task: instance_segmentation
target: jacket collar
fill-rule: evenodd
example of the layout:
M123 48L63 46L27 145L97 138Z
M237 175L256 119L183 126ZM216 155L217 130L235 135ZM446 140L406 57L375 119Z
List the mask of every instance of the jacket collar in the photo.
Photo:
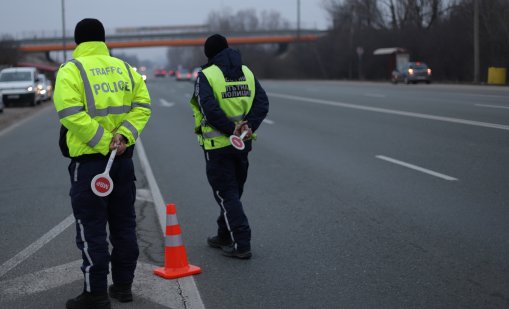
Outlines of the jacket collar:
M239 51L230 48L226 48L213 57L214 58L209 59L208 63L201 68L204 69L212 65L217 65L221 70L226 77L233 78L237 78L243 75L242 68L242 60L241 55Z
M82 57L94 55L104 55L109 56L109 51L107 45L103 42L97 41L93 41L95 42L84 42L78 45L75 49L72 54L75 59L79 57Z

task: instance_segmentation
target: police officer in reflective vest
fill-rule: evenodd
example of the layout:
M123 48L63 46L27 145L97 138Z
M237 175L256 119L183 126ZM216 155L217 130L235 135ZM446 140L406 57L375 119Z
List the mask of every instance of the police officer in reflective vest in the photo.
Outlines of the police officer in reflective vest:
M132 301L131 287L139 253L135 230L136 225L134 204L135 200L135 177L132 159L134 145L150 117L151 109L149 93L143 79L130 65L119 59L110 56L105 41L105 32L102 23L95 19L84 19L76 25L74 37L77 46L73 53L74 59L62 65L58 72L54 95L54 103L62 126L60 145L63 154L71 158L71 162L68 168L71 184L70 194L73 212L76 220L76 244L82 252L83 263L81 267L84 275L84 292L77 297L67 301L66 309L89 309L111 308L107 287L107 278L110 260L113 284L109 289L109 295L123 302ZM112 193L106 197L96 196L91 189L91 181L94 176L104 172L111 151L116 148L117 154L109 174L115 184ZM110 256L108 245L106 225L109 224L109 239L113 248Z
M208 63L202 68L195 85L195 91L190 103L195 117L195 132L205 152L207 178L213 190L214 197L220 207L220 214L217 220L217 235L207 238L208 246L221 249L225 256L246 259L251 258L251 230L241 202L241 198L248 171L248 154L252 146L252 140L255 136L254 132L258 129L268 112L269 104L267 95L248 67L242 64L241 56L238 51L228 48L227 40L222 35L214 34L207 39L204 46L204 52L208 59ZM229 136L233 134L240 136L243 131L249 132L245 137L245 149L241 151L237 150L230 144Z

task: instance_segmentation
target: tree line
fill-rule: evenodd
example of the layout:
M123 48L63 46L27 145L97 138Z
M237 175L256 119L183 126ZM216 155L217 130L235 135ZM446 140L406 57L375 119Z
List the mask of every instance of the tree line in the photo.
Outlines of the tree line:
M456 82L472 82L474 75L474 2L479 1L479 53L481 81L486 81L488 66L509 68L509 1L503 0L323 0L323 7L327 14L330 24L326 34L316 42L294 43L287 45L235 45L241 51L245 63L251 66L260 78L364 79L373 80L387 80L391 72L388 56L374 56L373 51L379 48L398 47L406 49L410 55L410 60L426 62L433 70L433 79ZM290 23L275 12L248 10L241 10L237 12L212 12L207 19L211 31L227 35L235 31L246 31L290 29ZM168 58L171 64L177 63L186 66L197 66L206 62L201 46L185 50L181 48L169 48ZM363 52L361 57L357 52L359 46Z
M387 80L391 72L389 56L374 56L373 51L379 48L398 47L406 49L410 55L410 60L426 62L432 69L434 80L458 82L471 82L474 78L474 22L475 4L478 3L479 28L479 62L480 82L486 81L488 67L509 67L509 0L323 0L322 5L329 21L328 29L318 41L302 43L251 45L235 45L241 52L245 63L249 65L260 78L313 79L356 79ZM277 12L248 10L211 12L206 21L211 33L220 33L226 36L236 31L254 31L297 30ZM205 64L206 60L201 47L168 47L167 58L170 67L184 66L190 68ZM0 66L15 65L23 56L17 49L17 42L5 36L0 41ZM363 52L361 56L357 53L360 47Z

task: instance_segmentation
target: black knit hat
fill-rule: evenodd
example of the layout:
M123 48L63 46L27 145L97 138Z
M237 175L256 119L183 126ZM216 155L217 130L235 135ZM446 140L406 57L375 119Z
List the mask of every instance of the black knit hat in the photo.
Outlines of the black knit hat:
M208 37L204 45L204 52L207 58L211 59L212 58L220 52L225 49L229 47L226 38L218 34L211 35L213 36Z
M100 41L105 42L105 31L103 26L101 22L96 19L86 18L77 23L74 34L74 39L76 44L79 45L80 43L92 41Z

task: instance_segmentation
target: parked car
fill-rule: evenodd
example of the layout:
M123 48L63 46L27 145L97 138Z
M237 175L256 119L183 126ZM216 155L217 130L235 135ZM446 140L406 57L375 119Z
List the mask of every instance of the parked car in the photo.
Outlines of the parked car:
M40 92L42 102L43 101L51 100L53 93L53 89L51 80L50 80L43 74L39 74L39 81L38 86L37 86Z
M201 67L197 67L194 69L193 70L191 74L191 81L195 82L196 81L198 77L198 73L201 71Z
M180 68L176 71L175 76L177 81L181 81L186 80L188 81L191 80L191 73L188 69L182 68Z
M0 91L2 94L2 99L5 106L9 106L13 104L28 103L33 107L41 101L40 91L38 87L39 79L37 69L32 67L15 67L13 68L6 68L0 72Z
M421 82L424 82L428 84L431 83L432 71L428 66L428 65L422 62L410 62L405 64L400 71L394 70L392 73L391 81L395 84L399 82L403 82L406 84Z

